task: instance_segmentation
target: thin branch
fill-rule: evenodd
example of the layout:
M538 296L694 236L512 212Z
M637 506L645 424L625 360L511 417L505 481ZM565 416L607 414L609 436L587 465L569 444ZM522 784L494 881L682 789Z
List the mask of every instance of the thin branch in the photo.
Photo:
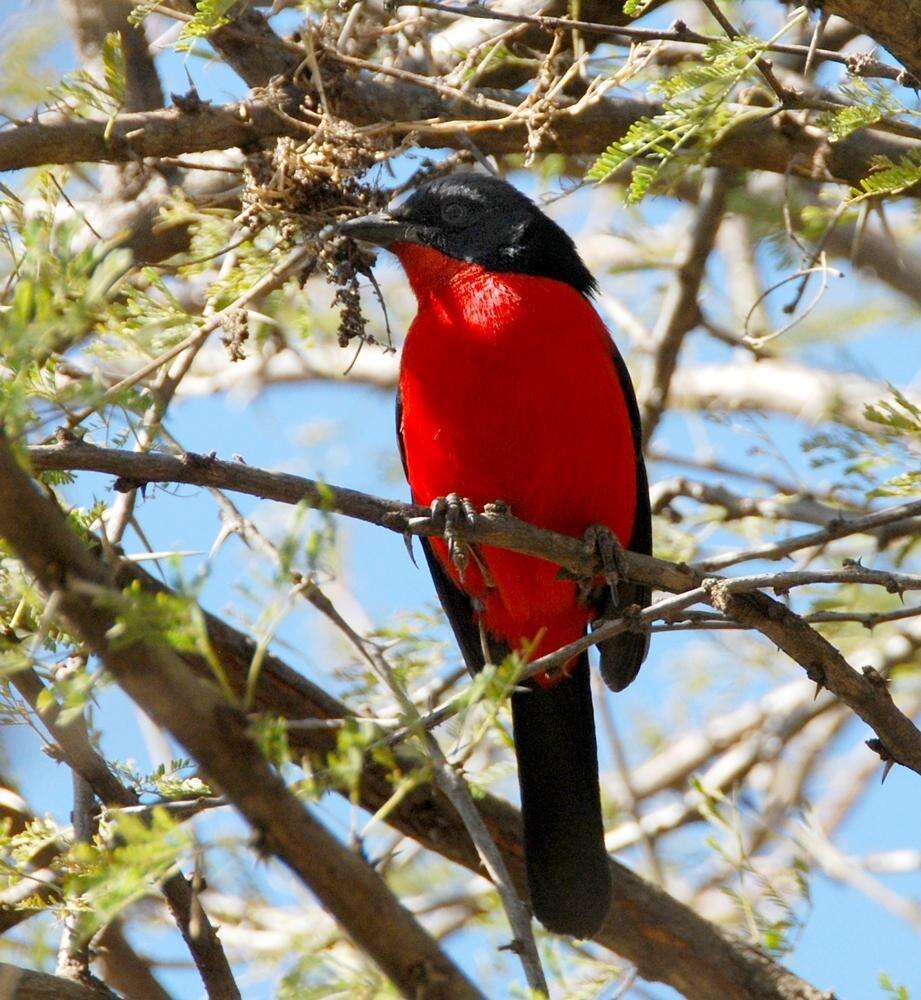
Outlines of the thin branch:
M102 984L90 972L90 950L88 941L80 942L76 914L70 914L65 918L57 957L56 974L69 980L101 988ZM96 802L92 787L77 771L72 771L73 803L71 818L75 843L91 844L96 829Z
M490 835L463 779L451 766L437 741L423 723L422 717L382 651L355 631L343 617L330 599L314 581L305 579L298 573L293 581L297 593L328 619L348 640L382 683L390 690L398 704L409 731L419 737L435 771L436 783L454 805L479 853L486 871L496 887L515 936L514 952L520 957L529 987L545 996L550 996L531 928L531 917L513 885L503 858ZM244 519L236 507L216 490L222 518L246 543L265 552L277 563L283 558L275 547L251 522Z
M151 400L144 413L139 431L136 435L135 451L142 452L150 450L156 440L167 410L183 379L188 373L195 358L204 345L207 338L203 337L194 342L167 367L162 367L151 390ZM120 495L104 517L105 534L109 543L116 545L120 543L127 525L133 514L137 491L132 490ZM237 256L231 249L222 261L218 276L219 281L225 279L236 265ZM206 322L212 318L217 310L214 295L206 302L201 315Z
M259 140L288 134L300 139L305 126L281 112L276 102L256 98L239 104L203 107L188 113L176 109L119 115L111 123L89 120L42 121L25 123L0 131L0 171L54 163L93 162L123 162L142 157L178 156L213 149L248 146ZM485 155L517 153L527 144L528 117L511 118L491 109L471 106L470 97L445 96L417 83L361 74L342 78L335 112L355 125L382 129L394 135L412 134L418 146L467 149L468 131L476 129L478 146ZM748 120L729 132L709 158L713 166L756 170L857 186L881 155L897 161L914 147L910 140L862 129L830 145L822 131L774 116ZM573 155L599 153L629 130L638 119L662 113L659 102L621 97L578 102L560 94L545 109L552 123L556 146ZM494 91L489 97L501 104L519 105L522 96L514 91ZM292 94L292 111L304 95Z
M263 274L231 303L220 310L205 314L203 323L198 329L107 389L94 404L70 416L66 424L71 430L105 404L159 370L175 358L185 353L186 359L178 364L172 393L186 372L185 360L190 363L197 351L212 332L218 329L240 310L263 297L281 285L316 255L313 246L303 245L295 248ZM169 375L162 383L164 387L171 384ZM168 401L171 394L163 397Z
M419 736L435 771L435 781L456 809L477 849L484 867L497 889L515 937L512 949L520 957L530 989L541 995L550 997L531 927L531 918L511 880L505 862L476 807L465 781L451 766L437 741L425 727L420 725L421 717L417 708L398 680L391 666L379 649L359 636L340 615L334 606L316 585L308 582L304 586L303 595L346 636L375 674L391 691L405 716L411 730Z
M60 899L63 893L60 884L60 872L51 868L31 868L27 874L17 883L0 893L0 933L4 933L36 914L39 910L32 908L23 908L22 904L33 896L44 902L53 899ZM50 860L57 856L60 849L59 845L55 844L46 849L52 856Z
M76 718L65 724L60 723L60 709L54 702L39 711L39 707L47 689L35 671L28 669L16 672L11 678L11 682L39 716L59 747L63 758L107 807L135 807L140 805L138 796L112 773L105 760L92 745L83 718ZM164 881L162 889L172 915L190 952L204 984L210 1000L239 1000L240 993L215 929L198 905L190 882L179 872Z
M747 549L733 551L702 560L696 565L696 569L705 572L723 569L742 562L758 559L777 561L796 551L822 545L834 540L858 533L870 532L899 522L903 515L911 519L921 513L921 504L914 501L896 507L851 517L841 516L838 520L828 523L825 527L806 534L795 535L780 542L767 543Z
M745 591L766 588L779 595L786 594L793 588L821 584L862 584L879 586L894 594L900 594L905 591L921 589L921 575L899 573L868 568L856 563L850 563L840 570L820 570L792 571L732 578L725 582L726 592L737 593Z
M858 611L840 612L833 611L819 612L813 612L803 616L805 621L815 624L843 622L852 622L861 624L871 630L881 624L921 617L921 605L915 605L901 608L886 612L862 612Z
M803 621L812 624L851 622L861 624L871 630L881 624L921 617L921 606L907 606L883 612L859 611L842 611L812 612L801 615ZM665 631L742 629L739 624L715 612L689 610L675 613L674 617L658 625L648 626L651 632ZM826 578L808 582L803 585L822 582L833 582ZM842 579L836 582L849 583L854 582L842 574ZM883 576L890 575L882 571L878 571Z
M542 15L532 15L503 12L476 2L461 7L434 0L419 0L415 6L467 18L479 18L510 23L527 24L551 32L566 30L603 37L622 38L634 42L668 41L708 46L720 41L720 36L697 32L680 23L669 29L655 29L623 25L615 25ZM910 87L911 82L904 72L868 55L858 61L854 56L846 56L835 50L819 48L812 51L815 58L857 68L861 76L886 78ZM766 51L806 57L810 54L810 47L796 44L774 43L766 46Z
M375 870L321 826L282 781L250 737L248 720L217 688L194 677L180 657L162 642L135 641L113 648L108 639L117 608L124 600L107 571L71 532L62 513L35 488L16 463L4 439L0 441L0 474L5 486L0 502L0 535L6 539L42 588L60 595L60 612L70 629L82 638L126 691L153 721L172 734L224 791L262 838L268 850L285 863L317 896L358 944L409 997L427 989L431 997L477 998L481 995L389 890Z
M884 686L853 669L835 648L791 610L761 591L733 592L729 581L707 576L701 571L628 551L623 553L624 567L630 579L679 594L635 615L605 624L593 633L531 663L531 670L556 669L577 652L629 628L637 620L646 621L702 601L746 627L757 629L802 666L812 680L834 691L875 731L890 757L921 774L921 732L896 707ZM180 458L150 454L143 455L66 442L62 445L30 447L28 454L35 468L83 468L129 475L127 487L143 481L175 481L229 489L346 514L403 534L443 535L443 519L433 518L429 509L394 502L286 474L276 474L189 453ZM601 574L595 554L588 552L580 540L542 530L489 507L463 527L463 541L485 543L550 560L584 578ZM921 499L841 522L770 547L787 553L921 515ZM764 547L757 547L748 554L733 554L731 562L765 557Z
M769 62L763 58L758 58L756 65L760 73L782 105L786 104L789 96L788 91L777 79ZM719 6L717 0L701 0L701 1L729 38L734 39L738 37L739 33Z
M107 988L101 985L90 985L76 982L54 975L25 969L0 961L0 996L22 1000L113 1000L115 995Z
M698 324L700 315L698 299L708 260L715 243L730 186L730 180L723 171L714 170L707 175L692 226L678 254L675 277L664 299L653 334L655 349L655 363L650 386L644 402L642 420L644 444L649 442L667 405L672 381L685 336Z
M842 516L853 516L867 511L839 504L834 506L788 484L779 483L785 491L783 495L767 497L749 496L734 492L720 483L703 482L685 477L674 477L653 483L650 488L650 497L653 514L669 510L673 500L685 497L698 503L721 508L726 521L754 517L770 520L784 520L825 526L836 521ZM654 461L680 461L692 464L694 460L686 458L680 459L656 455ZM905 524L906 534L917 531L921 524ZM714 471L724 471L731 475L735 472L717 463ZM705 468L711 463L701 463L698 467ZM751 480L758 481L757 475L752 475Z

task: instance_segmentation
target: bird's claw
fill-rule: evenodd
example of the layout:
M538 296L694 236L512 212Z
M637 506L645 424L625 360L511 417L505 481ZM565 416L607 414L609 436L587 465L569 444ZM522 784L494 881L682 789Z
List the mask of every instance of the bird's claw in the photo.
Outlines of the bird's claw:
M432 517L444 521L444 536L450 557L462 580L469 561L469 545L461 537L464 527L472 524L478 512L470 500L453 493L442 497L436 498L431 505Z
M590 554L597 557L601 565L602 573L615 601L618 599L618 587L621 581L627 574L623 554L623 549L617 537L611 529L604 525L596 524L587 528L583 535L583 543ZM593 581L583 581L582 587L589 591L594 588Z

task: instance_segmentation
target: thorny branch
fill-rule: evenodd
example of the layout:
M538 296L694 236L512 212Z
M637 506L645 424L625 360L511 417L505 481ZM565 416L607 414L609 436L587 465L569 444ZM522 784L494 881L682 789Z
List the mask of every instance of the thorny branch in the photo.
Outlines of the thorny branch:
M70 531L60 511L39 493L17 465L5 438L0 439L0 474L6 486L0 501L0 534L11 546L47 593L57 592L61 616L101 660L140 707L183 745L222 788L265 842L266 849L285 863L318 896L365 952L374 958L407 996L426 989L434 997L479 998L480 994L394 896L374 869L334 838L310 814L271 767L249 735L246 719L216 688L191 676L179 657L165 646L139 641L114 648L108 639L118 601L107 571Z
M52 163L91 162L124 162L140 157L172 157L214 149L226 149L280 136L301 137L301 129L279 114L274 102L256 99L233 105L204 107L191 113L173 110L117 115L112 128L93 120L27 123L0 131L0 171ZM526 121L494 111L489 115L468 98L446 97L418 83L360 76L350 79L339 96L338 113L356 125L372 127L381 120L392 120L387 129L399 136L411 134L422 147L466 149L470 133L484 154L517 153L527 137ZM910 140L859 132L829 146L822 134L786 121L782 127L763 118L738 126L712 153L713 166L760 170L820 181L831 179L856 187L871 170L875 158L901 159L912 147ZM624 98L602 98L573 111L577 104L563 97L554 102L553 127L558 143L573 154L599 154L615 139L622 138L637 120L662 113L658 103ZM492 99L514 107L520 97L514 92L499 91ZM409 108L416 117L406 118Z
M72 769L77 779L85 784L107 807L136 807L140 801L135 792L120 781L91 742L83 718L78 718L66 723L60 722L60 707L53 701L40 710L40 703L47 695L47 688L33 668L14 673L12 682L23 698L33 707L57 745L63 758ZM162 889L170 911L191 954L210 1000L238 1000L241 996L228 961L215 929L197 901L191 880L179 872L163 881Z
M612 861L614 898L611 915L596 940L633 960L644 977L669 982L694 1000L718 996L741 1000L752 995L779 1000L821 1000L825 996L751 947L717 930L662 892L650 888L623 866ZM183 733L182 741L240 806L259 811L259 824L271 835L283 836L280 852L303 836L304 811L290 817L282 811L287 795L275 780L260 776L261 766L255 761L239 764L249 752L229 723L237 717L225 706L209 717L206 707L218 697L213 688L199 684L192 691L182 671L166 655L167 679L152 671L153 649L141 672L133 669L140 661L136 654L123 666L106 653L106 662L129 692L171 731ZM0 499L0 531L42 579L53 568L52 582L58 584L61 567L74 564L78 580L88 573L97 580L102 570L55 525L59 515L41 502L41 517L32 505L39 502L38 493L18 490ZM390 808L387 819L432 848L476 871L481 864L460 822L421 787ZM269 655L264 660L257 695L260 704L288 717L343 717L345 708ZM478 804L492 835L502 849L519 891L525 884L520 842L520 822L511 808L487 795ZM254 650L249 642L212 616L206 616L210 641L236 691L245 689ZM360 786L363 805L373 813L392 798L388 772L370 759L365 762ZM124 564L114 583L124 586L132 578L157 592L162 588L135 566ZM62 613L75 615L95 637L101 624L84 617L88 608L82 598L62 605ZM294 734L321 751L331 747L327 730L313 729ZM9 458L2 469L7 482L26 485L21 473ZM186 655L183 660L203 677L213 677L207 661ZM353 863L340 859L334 869L340 882ZM370 954L377 954L381 941L366 944ZM356 882L352 871L347 889L354 894ZM670 927L669 939L662 941L661 926ZM220 747L220 759L213 759L210 748ZM374 936L381 936L380 920L375 921ZM163 719L155 701L171 716ZM220 727L212 743L210 726ZM234 752L228 756L227 743L232 738ZM49 537L44 543L42 528L47 524ZM49 544L50 552L42 554L41 544ZM467 996L463 990L450 995Z
M717 40L718 36L695 31L681 21L671 28L663 30L627 25L612 25L576 19L502 11L477 3L455 6L435 0L422 0L416 6L455 15L459 18L480 18L507 23L532 25L549 32L562 30L594 35L607 38L622 38L634 42L666 41L707 46ZM896 81L908 86L911 81L904 71L868 56L864 59L844 55L839 51L818 47L811 50L809 46L777 42L766 45L766 51L805 57L812 53L814 58L850 66L854 65L857 72L866 77L876 76Z
M296 573L294 581L296 592L328 619L345 637L378 678L391 692L400 708L408 731L420 738L434 769L436 783L456 809L477 849L486 872L497 888L515 937L513 949L520 957L529 987L540 994L550 995L531 928L531 916L511 880L504 861L478 812L465 781L448 760L437 741L424 724L417 708L382 650L356 632L317 583ZM275 562L282 562L280 553L253 525L245 520L231 502L218 492L217 497L225 523L240 534L245 542L269 553Z
M823 637L787 607L763 593L766 577L737 583L708 575L711 560L703 571L625 551L624 566L631 579L679 595L659 602L629 619L606 623L587 637L530 664L533 672L564 664L575 653L640 621L648 621L703 601L743 626L757 629L804 668L811 679L840 696L877 734L890 757L921 774L921 733L897 708L885 687L851 667L841 654ZM427 509L398 503L290 475L265 472L240 463L223 462L212 456L141 455L67 441L59 445L33 447L26 450L35 469L81 468L118 475L128 488L142 482L169 481L229 489L283 502L303 504L354 517L403 534L442 535L445 527ZM486 509L464 529L464 541L504 547L552 561L586 579L600 573L594 554L587 553L579 540L547 532L502 513ZM749 553L732 553L727 564L758 558L774 558L920 515L921 501L914 501L854 518L845 518L816 531L769 546L757 546ZM780 577L782 588L814 582L807 573L793 579Z

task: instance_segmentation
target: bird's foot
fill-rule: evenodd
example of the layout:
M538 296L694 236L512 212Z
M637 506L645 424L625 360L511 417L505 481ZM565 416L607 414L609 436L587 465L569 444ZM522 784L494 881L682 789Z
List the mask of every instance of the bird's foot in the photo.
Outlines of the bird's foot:
M601 566L603 576L616 603L618 597L618 585L627 575L622 546L613 531L605 525L597 524L589 527L583 534L583 543L589 554L597 557ZM590 579L580 582L580 598L587 602L591 591L595 588L595 581Z
M470 500L454 493L436 498L431 505L432 518L444 521L444 537L450 557L460 576L463 581L472 548L461 537L464 527L472 524L477 514L476 508Z

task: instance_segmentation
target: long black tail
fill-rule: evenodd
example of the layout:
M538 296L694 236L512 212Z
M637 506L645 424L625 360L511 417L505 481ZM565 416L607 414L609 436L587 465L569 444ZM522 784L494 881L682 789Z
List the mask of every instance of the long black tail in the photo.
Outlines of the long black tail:
M599 928L609 907L611 895L610 870L604 843L598 779L598 765L587 655L583 654L571 676L546 691L530 681L527 689L511 696L523 818L526 867L534 915L551 931L582 938L590 936Z

